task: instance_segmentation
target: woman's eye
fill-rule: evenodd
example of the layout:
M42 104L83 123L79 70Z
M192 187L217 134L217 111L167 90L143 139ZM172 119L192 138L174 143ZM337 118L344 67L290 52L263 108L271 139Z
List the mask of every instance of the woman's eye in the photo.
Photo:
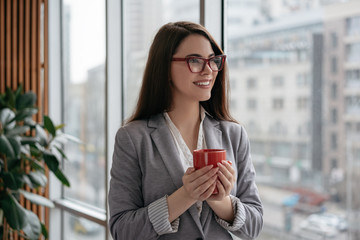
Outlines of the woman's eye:
M203 61L201 59L191 58L193 59L189 59L189 63L200 63Z

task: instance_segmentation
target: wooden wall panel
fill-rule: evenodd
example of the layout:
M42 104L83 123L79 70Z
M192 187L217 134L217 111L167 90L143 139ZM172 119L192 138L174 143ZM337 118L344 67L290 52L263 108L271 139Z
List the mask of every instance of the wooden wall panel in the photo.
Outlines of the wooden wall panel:
M37 106L39 110L33 120L42 123L43 115L48 113L48 62L48 52L47 48L48 44L48 33L47 29L48 25L48 17L47 13L48 5L48 0L0 0L0 93L4 93L7 86L14 90L21 84L23 85L23 91L32 91L37 94ZM20 203L38 215L40 219L48 228L49 225L49 210L33 204L28 200L21 198ZM33 192L48 198L49 192L48 188L37 190ZM17 240L22 240L23 238L15 234L12 239ZM31 190L27 186L26 190ZM43 53L43 58L40 54Z

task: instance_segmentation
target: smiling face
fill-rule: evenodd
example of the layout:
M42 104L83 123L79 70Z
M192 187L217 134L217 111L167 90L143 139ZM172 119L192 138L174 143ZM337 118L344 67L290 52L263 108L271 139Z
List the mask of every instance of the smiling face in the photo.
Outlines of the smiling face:
M197 102L209 100L211 96L211 91L218 73L211 70L208 64L206 64L202 72L196 73L192 73L189 69L186 61L172 61L171 66L171 74L173 97L173 103ZM191 34L182 41L173 57L174 58L183 58L193 56L205 58L209 58L215 55L215 54L208 39L201 35L197 34Z

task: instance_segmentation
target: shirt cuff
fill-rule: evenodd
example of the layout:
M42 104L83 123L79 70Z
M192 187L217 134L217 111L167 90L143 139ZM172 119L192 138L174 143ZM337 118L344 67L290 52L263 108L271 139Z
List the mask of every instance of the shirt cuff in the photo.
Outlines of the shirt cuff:
M158 235L173 233L177 232L179 226L180 218L178 218L171 223L170 223L168 219L169 215L168 212L167 195L149 204L148 209L148 213L150 221Z
M238 231L244 224L246 219L245 210L243 205L240 201L240 199L234 196L230 195L229 197L230 197L234 214L234 219L232 223L228 223L228 222L220 218L216 215L215 216L217 222L224 228L229 231Z

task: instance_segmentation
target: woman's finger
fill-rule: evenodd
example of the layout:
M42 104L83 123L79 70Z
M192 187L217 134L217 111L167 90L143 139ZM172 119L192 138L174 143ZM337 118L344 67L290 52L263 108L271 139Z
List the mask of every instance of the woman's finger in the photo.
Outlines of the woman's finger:
M226 192L230 192L232 187L232 183L230 178L229 180L220 170L218 173L218 175L219 179Z
M218 172L222 172L224 176L232 182L234 178L234 174L229 171L229 169L225 166L226 165L222 163L218 163L219 169L220 171ZM231 165L230 168L232 169Z
M224 167L233 175L235 174L235 171L233 167L232 168L232 164L231 161L226 161L224 160L221 162Z

